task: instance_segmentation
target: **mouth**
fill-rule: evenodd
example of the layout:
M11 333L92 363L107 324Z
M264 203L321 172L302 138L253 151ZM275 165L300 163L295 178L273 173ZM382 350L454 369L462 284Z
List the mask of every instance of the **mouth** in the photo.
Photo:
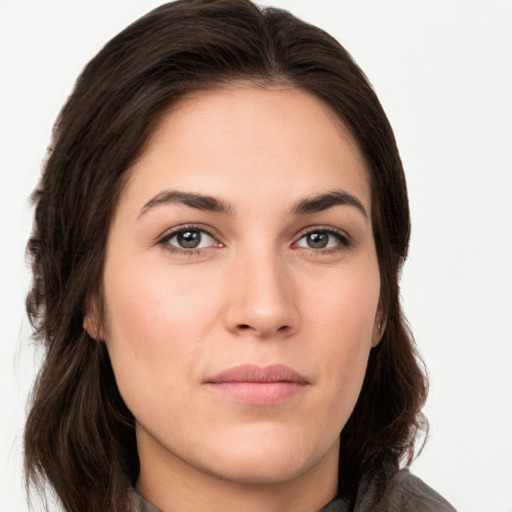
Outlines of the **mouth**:
M207 378L204 382L210 389L236 401L254 405L270 405L279 403L291 398L306 389L310 384L307 379L288 366L278 364L265 367L253 365L243 365L230 368L211 378Z

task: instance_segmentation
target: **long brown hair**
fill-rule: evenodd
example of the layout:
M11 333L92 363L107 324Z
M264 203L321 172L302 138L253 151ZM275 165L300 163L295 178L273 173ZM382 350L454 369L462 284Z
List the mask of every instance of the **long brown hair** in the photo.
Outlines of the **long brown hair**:
M410 224L406 184L392 129L367 79L343 47L327 33L275 8L260 9L248 0L181 0L161 6L143 17L112 39L84 69L59 117L41 181L34 195L35 208L34 230L28 246L33 266L33 284L27 300L27 310L36 334L46 344L47 354L35 385L25 433L25 467L27 483L43 488L49 482L67 512L129 510L127 487L135 483L139 469L133 418L118 392L105 344L91 339L83 328L83 315L92 296L100 299L107 235L117 200L131 168L158 122L174 102L195 91L219 87L238 79L262 85L286 84L310 93L328 104L357 140L370 172L373 224L381 278L381 306L386 323L382 341L371 352L364 384L353 414L341 434L339 492L351 496L364 473L379 472L383 461L411 460L421 421L420 411L426 396L426 382L399 304L399 272L407 252Z

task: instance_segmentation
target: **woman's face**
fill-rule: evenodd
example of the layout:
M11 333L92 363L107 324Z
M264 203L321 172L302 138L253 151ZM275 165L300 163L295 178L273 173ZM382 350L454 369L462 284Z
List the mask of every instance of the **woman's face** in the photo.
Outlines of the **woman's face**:
M106 342L121 395L135 417L142 478L147 474L168 475L175 469L244 483L285 482L306 474L320 474L337 469L338 437L353 409L362 385L370 349L378 342L379 271L372 231L369 175L355 141L327 106L307 93L295 90L235 87L198 94L180 103L166 116L135 165L121 196L109 236L104 276L106 322L100 333Z

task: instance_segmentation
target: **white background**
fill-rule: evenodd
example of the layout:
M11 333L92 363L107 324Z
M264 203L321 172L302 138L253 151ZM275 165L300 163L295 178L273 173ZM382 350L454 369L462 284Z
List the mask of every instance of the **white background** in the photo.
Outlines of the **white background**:
M329 31L350 51L372 81L394 128L408 178L413 224L411 252L401 284L405 309L430 372L431 390L426 412L431 424L430 442L412 469L463 512L512 512L512 196L511 159L512 137L512 0L276 0L272 2ZM24 300L30 274L24 261L24 245L30 231L31 215L28 197L37 180L54 121L81 68L107 40L139 16L160 3L155 0L30 0L0 0L0 386L0 512L26 511L21 482L21 441L26 398L39 360L29 340L29 328L24 315Z

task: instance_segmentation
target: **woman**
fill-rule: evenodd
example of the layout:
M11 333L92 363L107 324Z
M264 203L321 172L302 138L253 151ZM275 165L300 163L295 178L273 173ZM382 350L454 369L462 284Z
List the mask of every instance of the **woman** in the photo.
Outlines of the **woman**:
M423 424L420 411L426 396L426 384L398 303L398 275L408 249L409 217L405 178L391 128L371 87L345 50L326 33L276 9L261 10L246 0L183 0L158 7L114 38L86 67L59 118L53 144L36 197L35 227L29 245L33 258L34 285L28 299L28 312L48 351L37 383L25 435L27 481L49 481L66 511L187 510L454 510L438 495L398 464L412 461L416 436Z

